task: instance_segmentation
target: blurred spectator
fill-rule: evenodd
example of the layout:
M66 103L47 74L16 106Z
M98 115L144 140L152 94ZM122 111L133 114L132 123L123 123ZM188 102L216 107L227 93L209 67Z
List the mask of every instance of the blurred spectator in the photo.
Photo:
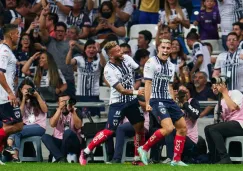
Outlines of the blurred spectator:
M16 57L17 61L16 65L17 65L16 75L18 78L18 82L17 86L24 80L25 76L22 72L22 68L32 55L34 55L33 43L32 45L31 43L30 36L28 34L24 33L21 37L20 40L20 44L18 48L14 53Z
M158 13L160 5L160 1L158 0L142 0L140 1L139 16L139 24L157 24L158 22Z
M79 154L81 147L82 140L81 135L81 129L83 121L83 118L81 112L75 107L76 106L69 101L71 101L70 96L66 95L67 94L63 94L59 97L58 106L58 107L55 113L50 119L50 124L53 129L54 127L53 135L45 134L42 137L42 141L50 152L49 161L49 162L53 161L52 156L54 157L56 163L57 162L67 162L67 156L73 154L77 157Z
M48 14L45 19L46 19L46 23L45 25L50 37L56 38L55 26L58 22L59 19L57 14L53 13L48 13Z
M133 56L134 56L137 50L140 49L147 49L150 53L150 57L152 57L156 55L156 50L153 44L150 44L150 43L152 39L152 35L150 31L146 30L143 30L139 32L139 35L137 41L138 41L137 45L130 47L132 48L132 52Z
M232 31L236 33L238 37L239 42L241 42L243 39L243 23L237 22L235 23L233 23L232 26L233 26L233 30ZM240 47L241 49L243 48L241 47Z
M122 22L120 18L116 17L114 9L112 2L108 1L104 1L101 5L99 9L99 15L95 20L93 23L93 25L91 31L93 36L97 36L98 39L105 39L107 36L108 35L112 33L116 34L119 37L125 37L126 33L124 22Z
M116 12L117 17L121 19L124 23L127 23L129 21L134 10L133 5L130 0L111 0L113 4L115 12Z
M132 53L130 45L126 43L122 43L121 45L120 43L120 47L123 53L124 54L125 54L132 57Z
M242 130L243 117L242 112L243 114L243 97L242 93L238 90L231 90L233 91L228 90L225 84L214 84L213 87L213 91L217 96L220 92L222 95L221 106L222 110L220 111L221 115L217 117L222 118L223 122L219 122L215 124L206 126L204 130L208 146L209 153L210 157L210 163L225 164L231 164L232 162L225 146L225 142L226 138L230 137L239 136L243 136L243 128ZM236 149L239 151L238 147L238 143Z
M139 71L136 71L133 73L134 75L133 74L134 78L134 89L137 90L138 90L141 85L141 73ZM131 57L132 57L132 54L130 45L126 43L122 43L124 44L120 44L121 52L122 50L123 54L125 54Z
M208 78L207 81L209 82L212 74L211 71L211 61L209 52L206 46L199 42L199 36L196 32L198 31L195 29L191 29L186 38L187 40L187 44L190 49L192 49L193 62L193 66L190 73L191 81L195 72L200 71L201 71L205 72Z
M236 89L242 92L243 92L243 85L242 67L242 61L239 57L239 54L240 52L238 48L239 43L239 39L238 35L234 32L232 32L228 34L227 39L227 46L228 50L227 52L223 52L218 56L216 61L214 70L213 77L219 77L220 75L225 76L228 78L227 84L228 90L232 90Z
M144 87L145 81L144 83L143 72L144 66L147 61L149 58L149 56L150 52L148 50L144 49L140 49L138 50L137 50L135 54L134 59L139 65L139 71L136 72L137 76L138 75L137 77L140 83L139 85L141 85L138 87Z
M17 0L5 0L6 11L7 10L14 10L17 6Z
M186 66L186 60L185 56L186 56L183 51L183 48L179 41L179 40L176 39L172 41L171 46L171 52L169 58L170 61L174 64L175 64L175 70L177 77L182 76L181 78L184 78L183 73L183 67ZM185 80L182 81L185 82Z
M70 46L69 51L66 58L66 64L69 65L77 65L78 76L77 77L77 89L76 94L78 102L79 101L83 101L87 102L91 101L96 102L94 101L99 101L99 84L101 72L102 68L105 66L106 62L105 58L101 55L99 54L100 50L95 41L91 39L90 39L85 43L83 56L77 56L73 58L72 57L73 49L75 45L75 42L71 42L69 48ZM87 109L92 115L96 115L100 116L100 113L99 108L90 108L92 109Z
M165 9L159 12L159 20L163 25L167 25L169 26L172 38L177 39L179 40L183 47L183 49L184 53L188 54L188 51L185 44L183 31L183 27L188 28L190 27L190 21L189 21L187 12L185 8L181 8L179 4L178 0L165 0Z
M58 22L55 26L55 30L56 38L54 38L50 37L47 29L45 28L46 24L46 17L48 13L48 5L47 7L43 9L40 18L40 29L41 37L43 42L47 47L47 51L52 54L55 61L58 67L58 69L60 69L64 76L68 86L66 92L71 96L75 96L75 84L73 68L71 65L66 65L65 61L67 53L68 53L69 49L69 42L68 40L64 40L66 35L67 28L66 24L62 22Z
M212 56L213 54L213 48L211 43L207 42L203 42L204 45L207 46L209 53L211 57L211 64L213 65L212 68L214 68L214 65L216 61L217 57L218 56Z
M0 43L2 39L3 41L3 35L2 28L4 24L4 10L3 5L2 7L0 2Z
M10 135L7 140L8 146L4 151L5 155L8 153L13 154L13 161L18 162L19 162L19 156L18 156L21 145L21 139L28 137L35 136L41 136L45 133L46 129L46 118L48 110L46 103L44 101L40 95L35 89L35 86L31 80L27 79L26 79L21 82L21 83L18 89L18 96L20 100L20 108L23 119L24 126L22 130L20 132Z
M210 86L208 86L207 81L207 77L208 77L206 73L204 72L198 71L194 76L193 80L193 84L195 88L195 92L191 95L192 97L199 101L211 101L215 100L215 96L214 96ZM212 111L213 107L208 106L201 112L200 117L203 117L207 115Z
M79 41L79 35L80 29L76 26L70 26L69 30L68 28L66 39L68 40L72 40L75 41L75 46L73 50L73 54L72 52L73 57L78 56L76 55L81 55L83 51L84 47L83 43Z
M220 22L220 16L219 12L217 8L215 8L215 0L203 0L203 1L205 8L206 9L200 10L200 11L196 19L196 21L194 21L194 25L199 27L199 32L200 38L201 40L214 39L219 39L218 30L218 25Z
M87 14L80 10L83 8L84 4L84 0L74 0L74 5L67 18L67 24L69 27L72 26L77 26L80 30L81 28L81 32L79 36L80 39L85 39L89 36L90 32L91 23L89 18Z
M191 97L192 90L190 86L185 86L181 85L179 88L178 94L177 96L178 104L183 111L184 115L185 113L185 118L187 129L187 135L186 137L184 150L182 156L183 154L183 161L190 160L186 162L191 162L193 157L194 159L197 155L197 151L198 133L198 124L197 119L199 118L200 114L200 105L197 99ZM167 142L166 142L167 144L169 143ZM173 150L173 148L170 149Z
M4 16L4 24L14 24L18 25L20 34L25 28L25 18L29 12L30 8L31 7L29 2L26 0L19 0L17 4L17 5L16 9L8 10L5 11Z
M69 51L66 58L66 64L69 65L77 65L78 67L78 75L77 88L76 95L88 97L89 96L95 96L99 99L99 80L101 69L105 66L106 62L103 56L98 54L99 49L97 49L95 40L89 39L85 44L84 48L84 52L83 56L79 56L72 58L72 52L75 45L73 41L72 43L71 41Z
M56 13L57 14L59 19L58 21L61 22L66 22L67 18L67 16L68 16L70 12L73 7L74 3L74 1L70 0L48 0L43 2L43 0L37 0L36 3L42 2L42 6L44 9L47 5L47 2L50 9L51 14L52 13Z
M160 40L162 39L166 39L171 40L171 36L170 29L167 25L163 25L160 21L158 24L158 28L156 36L156 49L160 44Z
M218 4L219 13L220 13L221 22L220 24L221 28L222 40L222 44L225 50L227 50L226 40L228 33L230 33L232 29L232 25L233 23L238 21L239 19L243 17L242 8L242 4L243 2L238 0L234 1L230 0L217 0Z
M29 59L25 64L22 69L22 72L27 75L28 75L32 74L30 70L30 68L33 62L39 58L39 63L35 70L34 77L34 84L35 84L37 88L42 87L53 87L55 90L55 94L57 95L63 92L67 89L67 84L61 71L58 69L53 57L50 53L46 52L41 52L43 53L37 52L31 57Z

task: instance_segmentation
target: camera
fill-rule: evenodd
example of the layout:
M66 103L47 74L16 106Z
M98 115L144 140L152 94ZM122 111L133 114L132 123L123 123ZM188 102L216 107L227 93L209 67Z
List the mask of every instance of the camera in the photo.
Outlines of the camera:
M74 106L76 103L76 99L70 98L70 99L66 101L66 105Z
M28 94L33 95L35 91L35 89L34 88L30 88L26 91L28 91Z
M222 76L220 77L214 77L211 79L211 83L214 84L222 84L223 83L224 85L227 81L227 77Z

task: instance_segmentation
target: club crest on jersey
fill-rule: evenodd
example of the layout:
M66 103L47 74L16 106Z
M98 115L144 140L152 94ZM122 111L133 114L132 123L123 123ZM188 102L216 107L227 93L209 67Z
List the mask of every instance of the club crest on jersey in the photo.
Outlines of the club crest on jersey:
M14 113L15 117L19 119L20 117L20 111L15 111Z
M165 114L166 114L166 108L163 107L159 109L160 113Z

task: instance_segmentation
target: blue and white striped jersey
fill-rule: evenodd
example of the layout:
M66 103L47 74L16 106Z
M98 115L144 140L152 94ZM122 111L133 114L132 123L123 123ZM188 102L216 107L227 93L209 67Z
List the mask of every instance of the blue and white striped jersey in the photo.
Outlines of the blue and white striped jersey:
M156 56L154 56L147 61L144 68L144 79L147 80L152 80L152 87L151 98L162 99L172 99L172 98L169 91L169 84L171 81L172 83L174 79L175 69L175 65L168 60L164 63Z
M133 71L139 68L139 66L131 57L127 55L123 55L124 59L121 63L121 65L116 65L112 63L109 61L106 65L104 69L104 74L105 78L109 84L111 88L110 99L110 104L117 103L124 103L132 101L135 97L132 95L123 95L118 92L115 88L117 84L121 83L124 88L127 89L135 89L133 88L134 82Z

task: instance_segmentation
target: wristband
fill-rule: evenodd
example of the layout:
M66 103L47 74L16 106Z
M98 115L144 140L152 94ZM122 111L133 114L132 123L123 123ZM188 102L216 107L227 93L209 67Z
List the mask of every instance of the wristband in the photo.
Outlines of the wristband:
M133 95L138 95L138 90L133 90Z

